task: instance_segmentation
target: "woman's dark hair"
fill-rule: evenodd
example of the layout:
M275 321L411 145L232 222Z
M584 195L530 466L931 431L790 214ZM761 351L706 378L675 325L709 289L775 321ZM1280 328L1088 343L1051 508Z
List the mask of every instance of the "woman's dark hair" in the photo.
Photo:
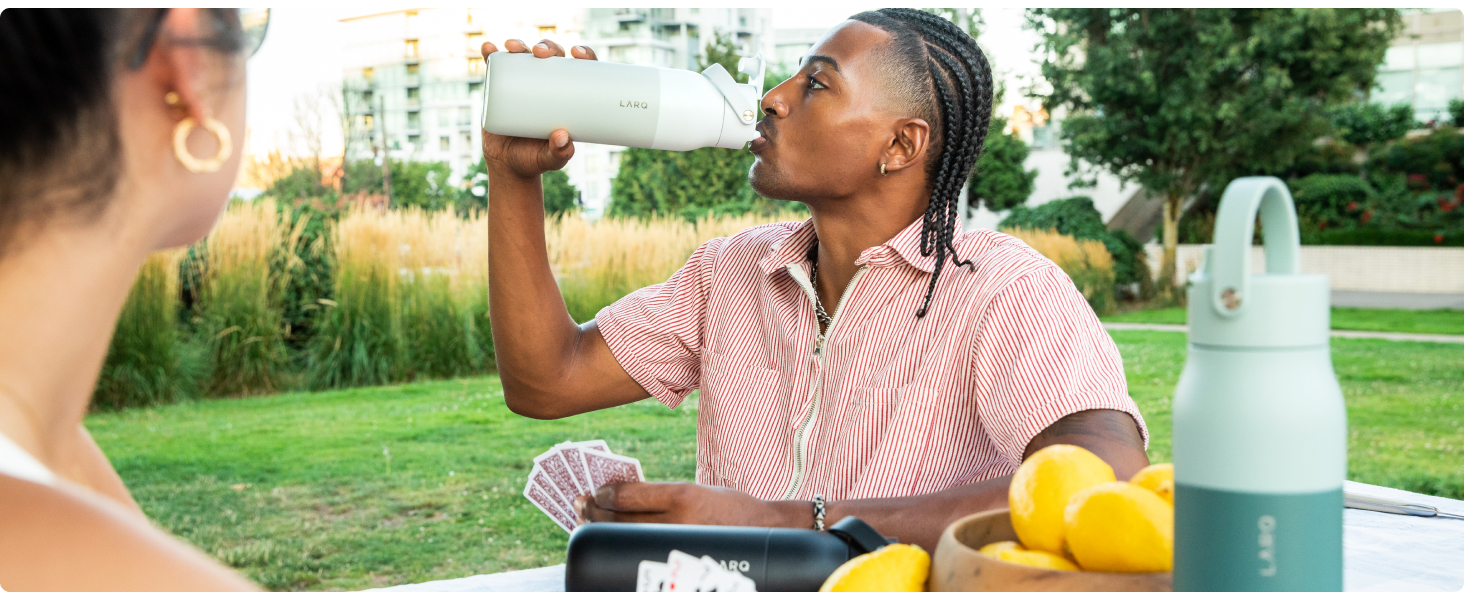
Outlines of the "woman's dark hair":
M141 61L132 66L130 58L150 52L164 16L160 9L43 9L9 8L0 13L0 255L15 245L23 225L39 223L60 214L88 220L100 214L122 171L124 157L111 93L113 80L119 69L140 68ZM186 41L235 52L243 49L243 37L236 10L208 9L210 34L206 39Z
M939 150L927 164L927 177L930 201L923 218L921 237L921 255L936 255L936 262L924 302L916 317L923 317L928 310L936 284L948 256L956 266L971 266L972 261L959 259L952 244L959 213L959 194L984 145L992 111L993 85L989 63L973 38L950 21L937 15L914 9L890 8L856 14L849 18L884 29L891 37L886 50L890 56L884 65L896 97L931 125L930 148Z

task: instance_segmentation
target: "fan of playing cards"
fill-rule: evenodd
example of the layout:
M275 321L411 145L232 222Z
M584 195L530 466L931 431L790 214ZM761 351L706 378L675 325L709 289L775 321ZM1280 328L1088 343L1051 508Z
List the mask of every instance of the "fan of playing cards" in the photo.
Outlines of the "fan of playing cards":
M672 550L666 563L643 561L639 564L636 592L755 592L755 581L726 567L708 555L698 559L688 553Z
M583 442L566 442L556 445L536 458L524 492L525 497L568 533L576 529L576 518L573 506L574 499L582 495L592 495L596 489L611 483L631 481L645 481L639 460L612 453L603 439Z

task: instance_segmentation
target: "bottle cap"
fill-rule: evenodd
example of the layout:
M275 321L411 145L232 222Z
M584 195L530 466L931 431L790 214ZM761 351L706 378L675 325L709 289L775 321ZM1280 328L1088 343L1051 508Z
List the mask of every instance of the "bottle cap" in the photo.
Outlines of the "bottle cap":
M1213 245L1206 245L1203 269L1190 277L1188 316L1190 343L1233 348L1273 349L1327 345L1330 333L1330 289L1327 275L1299 273L1300 242L1294 203L1284 182L1274 177L1247 177L1234 180L1226 189L1217 212ZM1251 274L1251 245L1258 211L1263 229L1266 273Z

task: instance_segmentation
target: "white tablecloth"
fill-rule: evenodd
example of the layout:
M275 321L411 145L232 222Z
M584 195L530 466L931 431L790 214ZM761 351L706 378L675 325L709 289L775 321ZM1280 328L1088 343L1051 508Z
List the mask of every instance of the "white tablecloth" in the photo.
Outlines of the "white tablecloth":
M1344 590L1349 591L1464 591L1464 520L1403 516L1347 508L1344 512ZM564 568L563 564L541 568L405 585L371 591L446 592L564 592ZM1454 500L1348 481L1343 490L1436 507L1445 512L1464 515L1464 501Z

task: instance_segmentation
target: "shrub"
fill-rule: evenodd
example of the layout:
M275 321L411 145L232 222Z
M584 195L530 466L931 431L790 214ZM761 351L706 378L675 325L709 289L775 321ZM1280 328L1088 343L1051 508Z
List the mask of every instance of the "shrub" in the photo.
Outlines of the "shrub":
M1032 192L1037 174L1036 170L1026 170L1023 165L1031 150L1017 134L1005 135L1006 119L1001 117L993 117L989 126L990 133L985 141L985 148L969 176L968 211L974 212L977 207L982 205L994 212L1006 210L1025 203Z
M1464 181L1464 139L1454 127L1441 127L1420 138L1399 140L1383 148L1370 157L1368 164L1370 172L1383 172L1401 174L1414 178L1422 189L1453 190Z
M1023 206L1014 207L1009 215L1000 222L999 229L1045 230L1049 229L1082 240L1095 240L1103 244L1112 257L1113 271L1117 285L1136 283L1146 287L1152 283L1142 245L1125 231L1108 231L1091 199L1083 195L1062 199L1054 200L1034 208Z
M1380 103L1352 103L1333 108L1330 121L1338 137L1355 146L1367 146L1374 143L1385 142L1402 138L1414 124L1414 108L1406 102L1386 107Z
M197 390L197 358L186 351L177 328L178 290L178 265L184 251L176 250L153 253L142 266L119 317L92 400L93 407L118 409L168 403L192 396Z
M1113 293L1115 280L1113 259L1103 244L1095 240L1080 240L1052 229L1038 230L1014 228L1001 230L1020 239L1058 265L1069 276L1073 283L1090 305L1095 313L1101 315L1111 312L1116 304Z
M1376 193L1372 186L1360 177L1349 174L1319 174L1303 177L1288 184L1294 201L1299 221L1305 224L1302 229L1322 229L1354 226L1372 218L1372 206Z
M210 372L205 388L211 395L228 396L277 391L285 382L288 360L284 338L280 291L285 287L287 273L270 268L282 254L289 265L302 228L288 229L271 198L231 205L213 231L203 242L204 256L200 272L199 333L206 350Z

